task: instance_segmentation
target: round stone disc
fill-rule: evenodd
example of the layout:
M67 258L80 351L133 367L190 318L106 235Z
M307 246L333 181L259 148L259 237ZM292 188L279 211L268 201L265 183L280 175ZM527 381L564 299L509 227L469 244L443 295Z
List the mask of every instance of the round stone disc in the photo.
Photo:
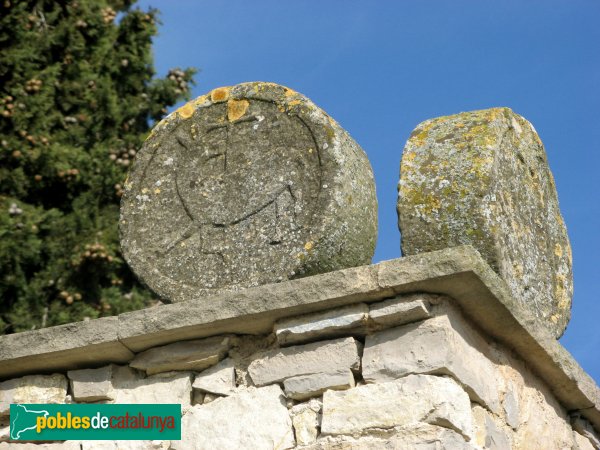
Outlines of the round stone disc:
M410 255L465 244L472 244L506 282L515 299L555 337L561 336L569 320L573 288L571 249L564 222L560 213L556 189L541 140L530 123L507 108L494 108L488 110L469 112L424 121L414 130L405 147L401 164L398 203L399 225L402 237L402 254Z
M120 231L123 254L133 270L146 285L167 301L184 301L214 293L233 290L370 263L374 251L377 229L377 206L372 171L365 153L337 123L305 97L285 87L270 83L254 82L216 89L186 104L157 125L138 154L127 181L121 205Z

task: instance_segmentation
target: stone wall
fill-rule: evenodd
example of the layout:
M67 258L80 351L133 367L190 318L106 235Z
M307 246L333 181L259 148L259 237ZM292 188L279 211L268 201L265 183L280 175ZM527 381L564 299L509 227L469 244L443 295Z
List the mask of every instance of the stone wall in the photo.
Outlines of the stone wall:
M172 330L167 344L147 345L133 352L127 363L100 364L82 363L78 349L70 363L64 363L61 370L33 370L23 376L5 376L0 388L0 448L62 449L200 449L204 448L307 449L600 449L598 434L592 423L599 406L583 407L577 398L599 392L577 370L576 362L570 368L557 359L559 344L534 333L529 335L540 347L529 345L529 354L511 345L508 338L490 328L467 300L470 294L484 292L476 282L464 277L466 267L456 263L458 257L465 259L464 250L436 256L435 264L421 256L291 282L293 288L311 283L318 303L298 308L298 299L290 300L285 282L277 286L282 301L263 306L270 311L280 311L269 323L260 313L249 314L238 305L239 321L253 322L260 333L250 334L235 332L237 325L224 326L223 332L195 338L188 325L178 327L185 339L176 338ZM7 442L9 403L66 403L178 403L182 405L182 441L77 442L25 444ZM178 307L193 313L193 303L157 307L142 314L168 317ZM418 268L428 267L429 290L448 292L435 294L415 289ZM9 358L10 351L2 349L4 373L22 373L16 365L25 357ZM526 326L520 331L499 313L487 319L503 321L505 329L524 343ZM340 290L335 281L350 275L362 280L352 293ZM266 299L265 289L248 290L245 306ZM146 318L146 332L159 343L154 326L166 332L167 326ZM480 294L488 315L501 308ZM0 346L15 342L16 337L0 337ZM483 284L494 290L491 281L480 273ZM560 371L570 382L556 381ZM22 342L32 341L33 335L23 334ZM375 273L375 284L366 280Z

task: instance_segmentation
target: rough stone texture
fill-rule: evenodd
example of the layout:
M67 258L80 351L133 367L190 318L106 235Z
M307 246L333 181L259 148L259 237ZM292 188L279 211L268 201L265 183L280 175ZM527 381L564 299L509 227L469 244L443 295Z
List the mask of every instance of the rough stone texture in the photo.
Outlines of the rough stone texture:
M134 359L130 362L130 366L134 368L146 371L147 375L176 370L190 370L201 371L219 362L225 356L231 345L231 341L230 337L224 336L217 336L212 338L197 340L179 342L163 346L150 349L136 355Z
M316 399L313 399L308 402L294 405L290 410L297 445L308 445L316 441L318 434L318 427L320 427L320 420L321 416L322 402Z
M223 395L229 395L236 389L235 374L235 370L233 362L229 357L216 365L205 370L196 376L192 387L208 393Z
M283 384L286 396L295 400L302 400L317 396L321 394L328 389L337 390L341 390L348 389L355 386L355 381L351 370L347 369L345 371L330 373L319 373L307 375L302 375L285 379Z
M325 341L273 350L261 355L249 365L248 370L250 376L255 385L262 386L272 383L280 382L288 378L319 373L330 373L339 372L349 369L358 369L360 365L359 345L354 338L343 338L334 340Z
M376 382L389 381L413 373L426 373L447 374L452 376L463 385L469 394L474 400L482 403L497 414L500 410L497 376L494 365L479 349L487 345L467 325L458 315L449 310L447 315L438 316L419 323L410 324L378 332L366 338L363 360L363 376L366 382Z
M396 429L391 436L363 436L359 437L341 436L327 436L320 439L315 443L302 449L304 450L417 450L480 450L467 441L459 434L449 429L427 424L413 424L407 429Z
M141 441L119 440L114 441L81 441L81 450L167 450L170 446L170 441L161 441L157 440L153 441Z
M565 226L559 210L556 190L541 141L530 122L506 108L496 108L427 120L420 124L413 132L405 147L402 159L398 202L399 226L401 230L403 254L410 255L469 243L477 248L491 266L507 283L514 297L528 307L531 313L558 338L562 335L569 320L573 288L571 250Z
M20 450L80 450L80 443L77 441L66 441L59 443L14 443L0 442L0 450L9 450L13 449Z
M216 89L188 103L157 125L138 154L127 181L122 202L120 226L123 254L135 273L153 290L163 298L174 302L188 300L219 291L235 290L369 263L373 255L377 230L377 204L372 170L364 151L336 122L304 96L289 89L272 83L254 82Z
M503 429L489 412L483 408L477 405L472 408L475 433L475 437L474 442L483 449L496 450L505 450L513 448L510 437L510 433Z
M512 381L508 380L502 402L503 405L506 423L515 430L518 428L520 419L519 420L520 415L519 398L517 389Z
M21 403L25 404L32 403L64 403L67 392L67 381L63 374L54 374L52 375L30 375L0 383L0 417L10 415L10 403Z
M586 438L595 450L600 450L600 434L597 433L588 421L583 418L578 414L577 414L571 418L572 427L577 434ZM578 443L582 440L577 437L576 440Z
M291 418L285 405L283 393L277 385L261 388L250 388L246 391L241 391L231 396L218 399L206 405L195 405L182 419L182 441L172 441L171 446L173 450L220 449L289 449L295 444Z
M71 392L75 401L82 402L93 402L103 400L113 400L114 396L114 392L112 382L113 365L109 365L96 369L85 369L72 371L68 371L67 375L70 380Z
M29 373L57 371L96 366L106 363L114 362L119 363L127 362L133 357L133 353L118 340L118 317L105 317L92 320L73 323L31 331L0 336L0 379Z
M191 373L187 372L179 372L163 373L151 376L146 378L142 378L124 368L120 373L114 377L113 384L115 392L114 395L114 403L153 404L169 404L180 403L183 412L190 408L192 391L191 380Z
M513 434L513 447L517 449L524 448L528 450L559 449L570 449L573 444L573 434L565 408L558 403L548 387L540 378L532 373L528 366L528 361L524 362L511 356L507 351L496 354L497 365L503 385L499 386L499 392L505 396L507 392L512 389L519 403L518 427ZM507 416L503 421L508 422Z
M400 325L425 319L431 316L430 310L427 298L431 296L424 294L415 294L417 295L402 296L369 305L369 317L376 325L387 326Z
M278 341L282 345L295 344L320 339L320 340L346 334L354 330L363 331L366 325L369 309L366 304L358 304L326 311L297 317L279 320L274 326L274 331Z
M572 450L598 450L599 446L594 446L589 439L574 431L573 433L574 445Z
M325 391L323 398L323 415L321 429L322 434L338 435L343 434L350 435L360 433L373 428L387 429L419 422L439 425L453 430L470 439L473 433L471 410L469 397L455 381L450 378L427 375L409 375L405 377L391 382L363 385L347 391Z

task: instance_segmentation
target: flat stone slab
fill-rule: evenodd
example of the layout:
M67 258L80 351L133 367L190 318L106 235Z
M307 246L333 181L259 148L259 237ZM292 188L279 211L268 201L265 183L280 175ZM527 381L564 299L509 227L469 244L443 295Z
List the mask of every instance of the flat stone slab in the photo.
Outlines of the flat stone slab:
M114 400L114 393L112 381L113 367L111 364L97 369L85 369L68 371L67 375L70 381L71 390L74 400L78 402L93 402L103 400Z
M0 337L0 379L14 378L24 373L52 372L48 365L55 364L65 370L80 368L98 367L122 358L121 348L125 350L129 361L133 356L130 350L137 352L153 347L183 340L197 339L222 334L269 334L278 319L327 310L349 304L378 302L399 295L420 292L446 295L456 302L468 319L478 324L482 332L515 350L535 373L546 382L556 397L567 410L579 413L600 430L600 390L569 353L511 294L506 284L471 246L462 246L383 262L375 265L348 269L272 285L268 285L213 297L209 302L200 300L145 309L108 318ZM53 353L48 350L60 348L60 363L51 360ZM117 341L115 336L117 323L119 332Z
M64 403L67 393L67 381L64 375L60 374L54 374L52 375L28 375L21 378L13 379L0 383L0 417L8 416L10 412L10 404L19 403Z
M194 389L213 394L224 395L229 395L236 389L234 362L228 358L205 370L196 376L192 385Z
M320 340L350 333L354 330L362 330L366 327L369 308L364 304L356 304L327 311L296 317L281 320L276 323L273 330L280 345L287 345L305 342L313 340Z
M430 306L427 299L428 295L418 294L407 296L402 296L369 305L369 317L373 323L379 326L389 326L400 325L426 319L430 317Z
M370 263L374 252L377 230L377 204L372 170L364 151L336 122L306 97L288 88L271 83L254 82L219 88L188 103L158 124L138 153L127 182L122 202L120 226L123 253L130 267L148 286L165 300L175 302L193 299L218 292L235 290Z
M149 349L136 355L129 365L134 368L145 371L148 375L177 370L188 370L201 371L216 364L224 358L231 345L231 339L227 336L216 336L211 338L179 342Z
M272 350L260 355L249 365L248 372L253 382L258 386L284 381L288 378L326 372L333 373L360 368L359 344L354 338L348 337L334 340L324 341Z
M557 338L562 335L570 318L573 284L571 249L564 222L560 213L556 189L543 145L533 126L525 119L507 108L494 108L488 110L469 112L428 120L422 123L414 130L405 147L401 164L398 201L399 225L401 231L403 255L411 255L466 244L472 244L500 276L506 281L513 296Z
M353 374L349 368L343 371L328 373L321 372L313 374L297 376L285 379L283 383L285 392L287 397L296 400L305 400L310 398L319 396L328 389L335 390L343 390L351 388L355 386L355 382Z

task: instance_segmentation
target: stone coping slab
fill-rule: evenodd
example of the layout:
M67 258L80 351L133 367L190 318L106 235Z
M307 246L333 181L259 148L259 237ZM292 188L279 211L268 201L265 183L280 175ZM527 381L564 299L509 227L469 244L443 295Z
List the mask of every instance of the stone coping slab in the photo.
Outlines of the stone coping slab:
M382 262L378 264L342 270L277 284L273 284L186 302L155 307L110 317L10 335L0 336L0 380L27 374L99 366L111 362L122 363L132 359L132 353L173 342L222 334L258 334L271 333L275 320L362 302L373 302L400 294L422 292L447 295L455 300L468 318L488 335L514 350L550 387L556 397L569 412L577 411L600 430L600 390L592 378L586 374L566 349L512 297L505 282L494 272L475 249L469 246L462 246Z

